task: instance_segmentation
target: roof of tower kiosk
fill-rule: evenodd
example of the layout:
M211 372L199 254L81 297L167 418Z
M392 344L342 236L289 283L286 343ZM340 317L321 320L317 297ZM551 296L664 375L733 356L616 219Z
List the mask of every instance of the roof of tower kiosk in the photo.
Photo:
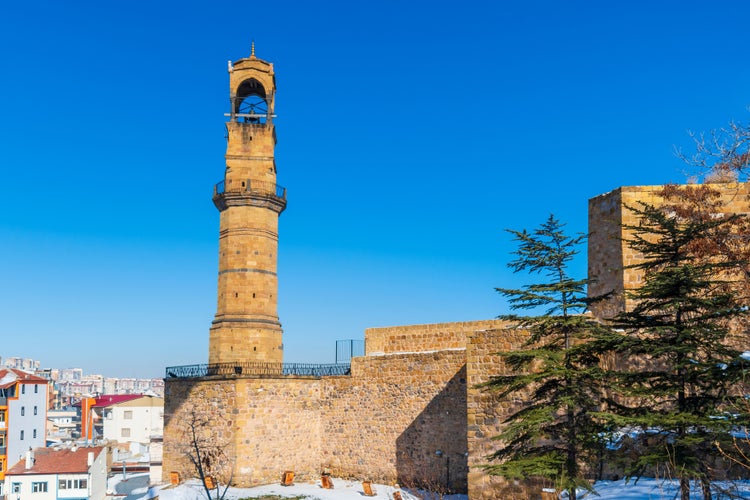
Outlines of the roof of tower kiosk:
M250 56L246 58L242 58L238 60L233 63L234 69L240 69L253 68L260 69L266 71L273 72L273 64L264 60L258 58L254 56Z

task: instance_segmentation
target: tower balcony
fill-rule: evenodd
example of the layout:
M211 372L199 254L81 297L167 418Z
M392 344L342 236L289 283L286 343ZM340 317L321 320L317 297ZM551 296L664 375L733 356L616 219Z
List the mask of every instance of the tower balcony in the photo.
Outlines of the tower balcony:
M213 197L213 202L219 211L223 211L227 208L233 206L252 206L266 208L273 210L280 214L286 207L286 188L270 182L248 179L237 186L227 187L225 181L221 181L214 186Z

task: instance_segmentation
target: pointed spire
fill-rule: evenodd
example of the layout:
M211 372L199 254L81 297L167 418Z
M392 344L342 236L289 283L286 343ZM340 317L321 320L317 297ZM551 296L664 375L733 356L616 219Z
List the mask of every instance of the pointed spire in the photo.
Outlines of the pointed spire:
M255 44L254 40L252 40L251 45L251 53L250 57L253 58L255 58Z

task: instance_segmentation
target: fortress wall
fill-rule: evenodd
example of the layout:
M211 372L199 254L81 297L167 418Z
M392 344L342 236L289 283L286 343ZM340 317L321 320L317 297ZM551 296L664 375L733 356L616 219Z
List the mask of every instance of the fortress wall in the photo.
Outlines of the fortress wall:
M230 381L222 381L168 378L165 382L163 453L163 480L168 481L170 472L178 472L182 479L197 477L187 455L190 451L190 424L194 414L197 422L208 421L212 423L211 428L196 424L196 432L200 439L210 439L218 443L226 443L225 449L231 460L234 460L234 451L235 429L234 425L212 425L221 422L215 415L220 415L232 422L235 413L237 401L235 384Z
M508 371L497 352L517 350L529 337L526 331L515 329L496 329L473 332L468 338L466 355L467 359L466 373L467 383L467 443L469 454L468 493L471 500L488 499L513 499L539 498L540 488L522 484L510 483L502 478L488 475L480 466L489 463L487 457L495 451L500 444L491 438L499 434L504 420L509 413L523 403L523 395L518 395L512 400L502 400L496 393L476 386L487 381L494 375L506 374Z
M360 357L352 359L352 377L324 378L321 416L323 439L321 460L336 475L406 485L418 483L442 487L450 481L451 488L465 491L467 474L466 461L466 393L465 350ZM441 457L435 454L441 449Z
M178 445L188 443L184 424L193 408L197 408L211 416L212 440L219 443L228 442L226 447L235 463L234 485L245 486L278 482L284 470L293 470L299 479L314 479L319 473L320 435L320 409L321 381L317 379L293 378L245 378L224 379L166 379L165 426L163 468L165 475L172 471L179 471L182 478L196 477L194 469L187 461Z
M262 484L280 481L283 470L294 470L296 478L312 480L320 475L321 428L320 409L321 381L316 379L284 378L273 379L253 378L243 378L236 381L237 388L238 414L236 419L237 437L237 473L251 484Z
M432 351L451 349L465 349L467 333L477 330L497 327L498 321L494 320L480 321L463 322L372 328L365 330L366 348L366 355L396 353L406 353Z
M185 442L184 423L192 408L205 408L214 416L212 430L218 440L229 439L236 467L234 483L241 486L278 482L283 470L293 470L299 479L317 479L323 468L329 467L334 475L408 485L417 484L436 490L467 491L470 461L477 464L492 448L489 438L496 434L497 419L492 414L496 401L472 387L497 372L498 358L492 353L512 347L521 335L515 331L498 334L503 321L482 321L373 330L391 335L413 333L413 338L395 340L414 349L435 347L439 339L465 338L472 353L472 359L467 368L467 348L371 355L352 359L352 376L313 378L255 378L245 375L228 378L166 379L164 472L179 471L184 479L196 475L173 444ZM472 471L471 475L482 478L485 474Z
M611 317L624 309L623 284L622 262L623 256L622 233L620 225L622 218L622 187L589 200L588 219L589 236L588 241L588 253L590 257L588 262L589 296L602 295L611 291L618 291L607 301L592 305L592 312L599 317Z
M641 256L628 247L627 240L630 234L623 231L621 225L636 225L640 219L625 207L638 207L643 203L659 206L664 202L658 193L664 186L626 186L598 196L589 200L588 276L592 283L589 288L589 296L595 296L614 291L612 298L592 306L592 312L595 316L605 318L611 317L629 307L628 301L624 298L624 291L635 289L641 286L643 276L641 270L624 268L640 262ZM724 183L709 185L720 193L723 213L740 214L750 214L750 183ZM688 186L701 186L697 184Z

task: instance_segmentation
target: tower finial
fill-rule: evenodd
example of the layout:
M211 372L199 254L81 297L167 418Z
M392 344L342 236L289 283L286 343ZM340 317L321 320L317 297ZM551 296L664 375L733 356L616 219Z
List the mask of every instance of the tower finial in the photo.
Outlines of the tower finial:
M254 40L252 40L251 45L251 57L255 57L255 44Z

